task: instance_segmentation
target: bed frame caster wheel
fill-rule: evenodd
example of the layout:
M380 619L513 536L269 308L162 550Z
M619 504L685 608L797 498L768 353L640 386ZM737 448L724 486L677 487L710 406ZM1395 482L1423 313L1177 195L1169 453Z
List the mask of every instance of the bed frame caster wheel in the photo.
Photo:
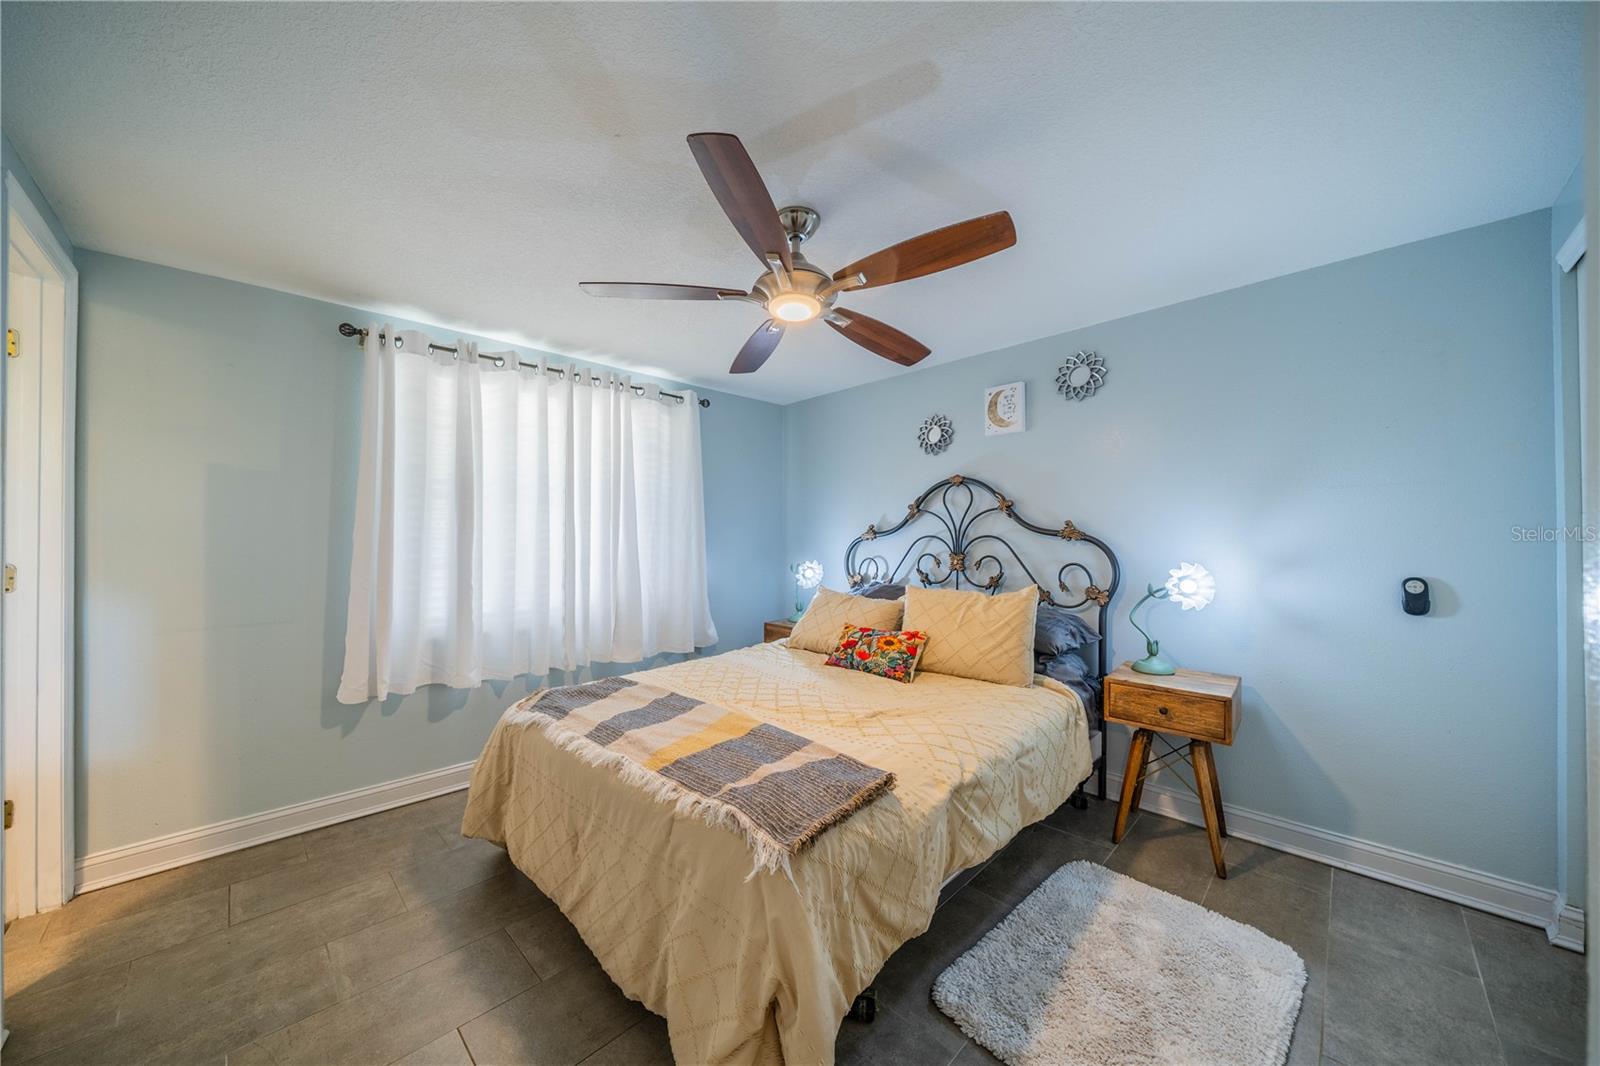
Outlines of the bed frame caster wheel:
M877 1007L875 986L870 986L854 998L848 1017L853 1020L864 1023L872 1023L876 1017Z
M1088 800L1080 787L1073 792L1068 801L1071 807L1076 810L1085 810L1088 806Z

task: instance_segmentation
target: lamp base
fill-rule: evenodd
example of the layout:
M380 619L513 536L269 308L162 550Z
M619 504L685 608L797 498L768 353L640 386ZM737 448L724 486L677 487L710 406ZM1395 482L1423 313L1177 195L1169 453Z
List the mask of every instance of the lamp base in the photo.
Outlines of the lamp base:
M1176 664L1162 654L1154 653L1143 659L1131 662L1131 668L1138 672L1153 675L1173 675L1177 669Z

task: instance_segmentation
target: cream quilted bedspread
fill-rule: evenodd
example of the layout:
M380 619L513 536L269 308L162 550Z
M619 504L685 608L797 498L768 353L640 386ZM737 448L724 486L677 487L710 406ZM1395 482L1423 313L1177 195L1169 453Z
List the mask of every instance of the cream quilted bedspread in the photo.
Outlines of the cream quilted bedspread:
M835 1037L846 1010L896 948L929 927L942 881L992 854L1024 826L1053 811L1092 770L1086 721L1079 699L1063 686L1042 677L1029 689L932 674L920 674L911 686L822 664L824 656L786 648L780 641L630 675L686 695L746 711L897 775L895 788L828 832L793 862L793 882L781 873L753 876L750 849L735 833L680 815L615 776L553 746L524 713L511 709L498 723L473 774L463 832L506 845L514 863L560 906L620 989L666 1019L678 1063L833 1063Z

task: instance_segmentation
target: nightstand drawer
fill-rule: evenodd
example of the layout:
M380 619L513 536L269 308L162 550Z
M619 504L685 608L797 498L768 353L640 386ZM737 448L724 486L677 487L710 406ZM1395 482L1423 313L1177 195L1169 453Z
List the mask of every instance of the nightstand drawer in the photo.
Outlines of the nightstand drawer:
M1126 724L1227 743L1232 741L1229 728L1233 701L1203 697L1174 690L1119 684L1108 678L1105 688L1105 714L1108 719Z
M769 621L764 624L763 642L771 642L788 637L792 634L793 623L784 619L776 621Z

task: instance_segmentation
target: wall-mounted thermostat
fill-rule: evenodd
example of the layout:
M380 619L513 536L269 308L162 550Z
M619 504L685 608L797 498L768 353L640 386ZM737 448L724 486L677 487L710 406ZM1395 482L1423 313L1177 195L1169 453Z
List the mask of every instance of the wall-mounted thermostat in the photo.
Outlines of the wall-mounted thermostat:
M1423 578L1411 577L1403 580L1402 591L1403 610L1410 615L1426 615L1430 609L1429 586Z

